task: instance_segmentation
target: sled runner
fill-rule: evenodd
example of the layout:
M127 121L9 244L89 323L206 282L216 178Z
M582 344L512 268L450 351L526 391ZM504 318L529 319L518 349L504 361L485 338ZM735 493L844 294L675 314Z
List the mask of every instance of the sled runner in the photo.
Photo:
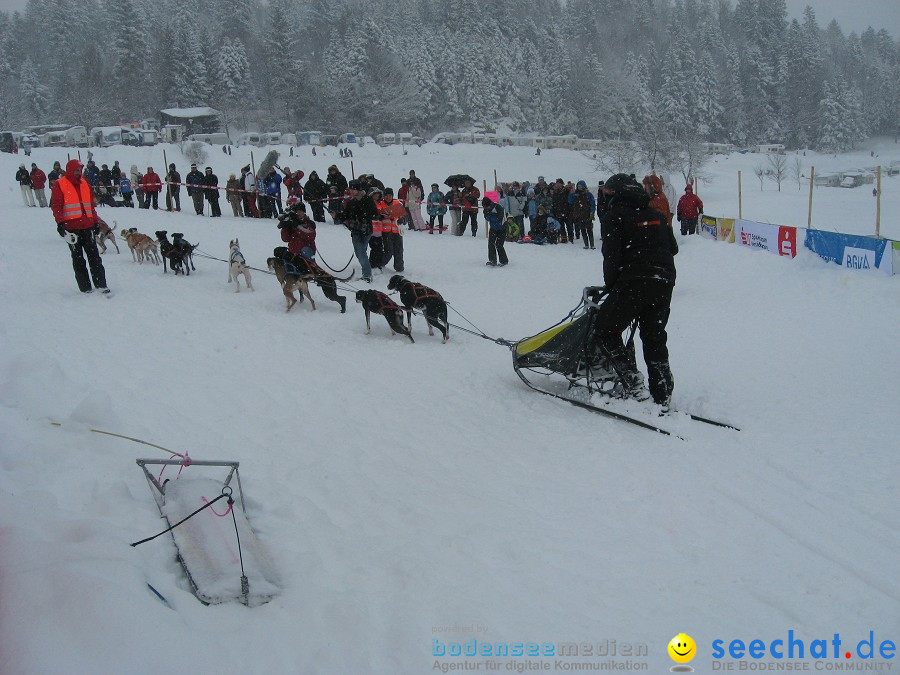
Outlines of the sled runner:
M141 467L161 514L170 527L178 558L197 598L205 604L217 604L236 600L251 607L266 603L279 593L280 589L275 569L264 548L257 538L246 516L237 462L191 460L187 459L137 459L137 464ZM223 481L207 477L184 476L181 471L188 467L206 467L229 469ZM164 479L165 470L169 467L179 467L177 474ZM160 467L159 474L155 477L147 467ZM233 478L237 485L235 499L231 498ZM229 497L204 508L223 494Z
M634 392L627 387L608 359L601 353L593 336L598 318L597 310L607 295L604 287L588 287L583 290L582 302L561 322L535 335L516 342L512 347L513 366L515 371L525 384L536 391L568 402L579 407L665 435L674 435L657 423L663 410L651 402L632 400ZM708 424L738 430L729 424L692 414L686 413L690 419ZM634 325L632 327L628 346L633 346ZM541 384L537 385L537 376L541 376Z

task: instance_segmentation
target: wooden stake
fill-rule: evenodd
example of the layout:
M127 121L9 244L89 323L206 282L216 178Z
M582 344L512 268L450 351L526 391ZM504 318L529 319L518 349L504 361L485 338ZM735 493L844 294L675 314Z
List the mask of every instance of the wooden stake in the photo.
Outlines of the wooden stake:
M351 179L355 179L355 172L354 163L351 159Z
M498 187L497 177L497 173L495 168L493 171L494 175L494 178L495 190L497 185Z
M739 219L742 219L742 173L739 169L738 174L738 215Z
M876 180L877 180L876 191L876 237L880 239L880 223L881 201L881 166L879 165L877 169Z
M256 173L254 155L252 149L250 153L251 157L251 166L254 179L256 178Z
M808 229L812 229L812 213L813 197L813 193L815 174L814 166L811 166L810 173L810 186L809 195L808 218Z

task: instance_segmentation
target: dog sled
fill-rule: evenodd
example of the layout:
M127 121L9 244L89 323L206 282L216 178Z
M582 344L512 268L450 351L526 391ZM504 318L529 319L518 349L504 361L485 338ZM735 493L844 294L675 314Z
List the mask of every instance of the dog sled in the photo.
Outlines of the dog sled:
M608 294L604 287L585 287L579 305L557 324L537 334L511 344L514 371L529 388L552 397L560 399L579 407L665 435L674 434L659 425L660 410L653 404L633 399L621 376L601 351L594 337L599 315L597 311ZM708 424L738 430L730 424L685 412L691 419ZM628 348L632 350L635 325L631 325Z
M186 457L179 459L137 459L163 518L168 524L170 533L181 565L196 597L206 605L237 601L251 607L266 603L280 592L278 576L268 555L256 536L246 515L237 462L193 460ZM227 472L223 479L194 475L205 472L199 467L221 469ZM165 470L178 467L177 474L166 479ZM182 475L189 466L190 475ZM150 541L151 537L133 545Z

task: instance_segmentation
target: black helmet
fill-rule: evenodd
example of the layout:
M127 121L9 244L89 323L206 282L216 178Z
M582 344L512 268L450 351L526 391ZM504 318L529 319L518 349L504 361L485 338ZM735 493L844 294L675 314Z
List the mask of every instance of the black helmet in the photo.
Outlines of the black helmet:
M622 173L618 173L608 178L600 189L603 193L619 199L622 199L630 203L637 203L644 206L649 200L649 196L643 186L637 181L635 177Z
M354 179L354 180L349 181L348 186L349 189L356 190L361 190L362 188L362 183L358 180Z

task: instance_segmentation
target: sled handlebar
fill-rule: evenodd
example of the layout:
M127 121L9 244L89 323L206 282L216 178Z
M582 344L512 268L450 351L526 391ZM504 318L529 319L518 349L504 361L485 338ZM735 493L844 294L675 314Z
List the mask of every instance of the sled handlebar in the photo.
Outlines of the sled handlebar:
M583 301L586 306L598 309L603 299L608 293L608 291L605 286L588 286L583 289Z

